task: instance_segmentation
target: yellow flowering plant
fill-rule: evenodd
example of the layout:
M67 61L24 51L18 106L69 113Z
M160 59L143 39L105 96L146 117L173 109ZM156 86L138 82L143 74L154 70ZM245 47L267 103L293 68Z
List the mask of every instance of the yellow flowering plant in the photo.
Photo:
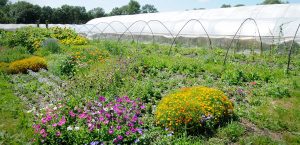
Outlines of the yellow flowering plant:
M8 72L13 74L20 73L27 73L27 70L38 71L40 69L45 69L47 68L47 64L45 59L41 57L34 56L32 57L20 60L15 61L9 64L8 71Z
M164 97L159 103L155 112L157 124L172 130L176 131L182 129L193 132L196 130L209 128L210 129L219 124L224 120L230 118L233 114L233 105L231 101L226 97L222 91L216 89L205 87L199 86L195 86L197 87L183 88L175 92Z

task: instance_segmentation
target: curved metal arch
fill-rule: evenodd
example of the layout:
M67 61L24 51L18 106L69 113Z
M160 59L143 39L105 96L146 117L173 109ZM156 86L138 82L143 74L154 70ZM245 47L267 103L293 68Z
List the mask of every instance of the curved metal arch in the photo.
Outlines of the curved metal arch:
M91 24L94 26L89 30L88 34L89 33L95 28L96 28L101 32L101 36L103 34L103 30L100 30L97 26L100 24L107 24L107 28L108 26L111 27L114 32L117 33L117 32L109 23L105 22L100 22L96 24Z
M80 27L78 31L79 33L80 31L83 27L87 29L87 30L91 30L86 26L89 25L93 25L91 24L82 24L84 25L79 25Z
M118 38L118 42L119 42L126 32L129 31L130 33L129 29L134 25L139 22L144 22L147 26L148 24L149 29L150 27L151 32L152 30L149 25L148 22L147 22L143 20L138 20L134 22L121 34L122 35ZM153 32L152 33L153 35Z
M205 28L201 22L200 20L196 19L190 19L190 20L185 23L185 24L177 34L175 38L174 38L169 51L169 56L171 53L171 49L172 49L175 42L178 37L183 29L191 22L194 21L198 22L201 26L202 28L205 32L209 41L210 49L212 49L212 43L210 38Z
M150 20L146 23L148 23L148 27L149 27L152 33L152 39L154 44L154 34L149 24L154 22L158 22L160 24L167 30L169 34L172 38L173 40L174 38L174 37L170 30L168 28L165 24L158 20ZM137 40L137 46L138 46L141 35L141 34L143 31L145 27L145 25L139 35L138 39Z
M289 51L288 55L287 70L286 69L287 73L288 74L289 74L291 59L292 50L295 42L295 40L297 35L300 27L300 24L299 24L296 31L291 45Z
M110 21L112 22L106 24L108 24L101 32L101 36L104 32L109 26L113 29L114 29L115 33L117 34L118 33L111 25L112 23L116 23L116 22L120 23L124 28L125 26L126 31L128 28L123 22L119 21ZM131 31L128 30L128 32L129 32L131 36L133 41L134 41L134 37Z
M234 40L237 35L237 34L243 26L247 21L253 21L257 29L259 36L260 40L260 44L261 54L262 52L262 46L263 48L262 44L263 46L262 41L262 39L257 23L255 19L251 18L248 18L244 20L240 25L233 38L230 43L229 48L228 46L227 50L223 64L225 67L227 59L230 48L231 50L232 44Z

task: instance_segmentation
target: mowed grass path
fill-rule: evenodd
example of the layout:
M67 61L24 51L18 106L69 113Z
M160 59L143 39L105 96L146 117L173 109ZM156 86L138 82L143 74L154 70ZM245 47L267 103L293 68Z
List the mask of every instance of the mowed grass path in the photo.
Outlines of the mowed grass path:
M26 144L26 142L30 141L30 135L32 138L32 130L30 126L28 126L29 117L27 113L24 112L25 108L25 107L22 103L22 102L18 97L14 95L12 88L12 84L7 80L9 80L6 75L0 73L0 127L0 144Z

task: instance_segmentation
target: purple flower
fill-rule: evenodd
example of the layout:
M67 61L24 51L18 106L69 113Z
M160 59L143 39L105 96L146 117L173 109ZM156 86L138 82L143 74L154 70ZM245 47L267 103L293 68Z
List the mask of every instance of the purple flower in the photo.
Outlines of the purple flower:
M135 114L132 119L132 122L136 122L138 119L138 118Z
M114 132L113 128L112 128L110 129L109 129L108 133L111 134L115 133Z
M89 144L91 145L99 145L101 143L98 141L94 141Z
M116 102L120 103L124 100L122 98L118 97L116 101Z
M133 133L137 132L137 129L133 128L132 128L129 130Z
M121 141L123 140L123 136L119 135L118 135L117 139Z
M109 119L110 119L111 115L107 113L106 115L105 113L106 118Z
M127 103L131 102L131 101L128 96L124 96L123 98Z
M107 120L105 120L104 123L106 125L110 122Z
M61 126L65 124L66 122L65 116L64 115L60 121L59 121L58 125Z
M71 117L75 117L76 116L74 112L72 111L70 111L69 114Z
M132 123L128 123L128 127L133 127L135 125Z
M100 117L99 118L100 123L101 122L104 121L104 117L102 116Z
M52 120L52 116L51 115L47 115L46 118L47 122L51 121Z
M43 124L47 123L47 119L46 118L42 118L41 121Z
M121 126L117 126L117 130L121 130L122 127Z
M55 123L51 126L56 127L57 125L57 123Z
M136 130L142 135L143 134L142 129L141 130L140 128Z
M146 108L145 105L142 105L141 108L143 110Z
M87 117L87 114L85 113L83 113L79 115L79 118L82 119Z
M130 131L126 131L128 132L124 133L128 136L131 134Z
M104 102L106 101L106 98L102 96L100 96L99 99L99 101Z
M60 137L61 136L61 132L59 131L57 131L56 134L57 137Z
M141 142L139 141L141 140L137 139L133 142L136 143Z

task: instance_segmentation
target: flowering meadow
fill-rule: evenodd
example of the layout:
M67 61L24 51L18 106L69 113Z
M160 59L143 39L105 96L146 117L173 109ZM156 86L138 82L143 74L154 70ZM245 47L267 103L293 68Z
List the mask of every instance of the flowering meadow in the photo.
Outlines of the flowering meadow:
M195 145L204 144L300 144L300 96L300 55L296 53L292 55L291 69L289 74L286 73L286 54L268 52L263 54L246 54L235 52L229 52L226 67L223 61L227 51L223 48L187 48L178 44L170 51L170 45L134 43L134 42L107 40L89 40L71 30L64 28L21 28L14 32L6 31L0 31L0 144L81 144L85 145L116 144L156 144L160 145L173 144Z

